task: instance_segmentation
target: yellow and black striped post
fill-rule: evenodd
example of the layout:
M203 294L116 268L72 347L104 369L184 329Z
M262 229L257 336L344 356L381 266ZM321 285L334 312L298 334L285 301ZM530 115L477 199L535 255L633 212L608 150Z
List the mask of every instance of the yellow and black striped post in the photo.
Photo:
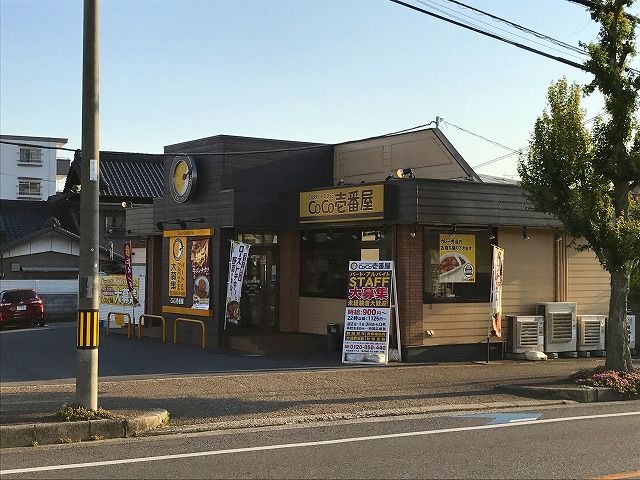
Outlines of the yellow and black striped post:
M77 349L91 349L99 347L99 310L78 310L77 327Z

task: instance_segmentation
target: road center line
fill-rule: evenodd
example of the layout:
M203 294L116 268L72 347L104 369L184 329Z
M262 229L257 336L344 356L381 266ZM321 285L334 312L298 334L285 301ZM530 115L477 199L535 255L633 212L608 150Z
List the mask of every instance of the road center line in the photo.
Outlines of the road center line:
M0 476L4 475L85 468L171 460L240 453L298 448L350 443L389 439L462 432L467 431L496 429L501 428L522 427L522 426L606 418L633 416L639 416L640 412L624 412L620 413L580 416L547 419L498 424L432 430L379 435L297 443L260 446L187 453L103 461L14 469L0 470Z

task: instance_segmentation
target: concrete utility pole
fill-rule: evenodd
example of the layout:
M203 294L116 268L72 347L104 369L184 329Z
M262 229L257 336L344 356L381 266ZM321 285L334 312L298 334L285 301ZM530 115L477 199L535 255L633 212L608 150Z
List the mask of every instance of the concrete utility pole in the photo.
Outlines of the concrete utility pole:
M98 110L99 102L98 91L99 81L98 0L84 0L83 47L82 124L81 190L80 195L80 250L76 364L76 403L84 407L95 411L98 407L97 397L98 387L99 304L100 294L99 265L99 133Z

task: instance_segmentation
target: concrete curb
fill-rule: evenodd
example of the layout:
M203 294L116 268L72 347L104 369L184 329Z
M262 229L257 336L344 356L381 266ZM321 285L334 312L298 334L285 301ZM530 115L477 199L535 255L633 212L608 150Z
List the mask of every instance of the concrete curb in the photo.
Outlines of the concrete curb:
M556 387L536 386L510 385L502 385L495 388L502 391L517 395L546 399L570 400L582 403L603 402L607 401L630 400L634 399L620 394L608 387L593 387L589 386L575 387L566 387L560 388Z
M558 400L526 400L514 402L496 402L465 404L442 406L410 407L406 408L371 410L356 412L333 413L312 415L265 418L257 418L178 426L169 426L162 429L146 431L141 436L150 436L194 433L214 431L284 426L290 425L332 422L344 420L354 420L366 418L419 415L438 413L476 411L500 408L527 408L543 406L564 405L575 402L571 401L556 399Z
M14 425L0 425L0 448L9 448L52 444L71 443L90 440L98 440L110 438L124 438L134 436L168 423L169 413L165 410L154 410L138 416L126 419L110 419L64 422L58 422Z

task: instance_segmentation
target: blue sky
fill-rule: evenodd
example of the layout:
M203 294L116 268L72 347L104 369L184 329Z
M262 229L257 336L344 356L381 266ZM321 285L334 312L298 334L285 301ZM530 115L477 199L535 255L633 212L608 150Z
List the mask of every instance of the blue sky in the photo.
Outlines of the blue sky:
M509 152L451 126L456 125L516 149L526 146L536 117L543 111L548 84L562 76L583 84L590 78L579 70L521 50L383 0L102 0L100 6L100 149L158 153L168 144L219 134L226 134L333 143L401 130L432 121L437 115L452 123L441 129L472 167ZM0 0L0 133L69 138L69 148L81 147L82 2L78 0ZM583 8L565 0L462 0L468 4L570 43L595 40L597 28ZM496 175L516 174L516 156L481 168L478 172ZM408 0L421 8L447 7L474 16L444 0ZM601 103L597 96L586 99L587 117L597 114ZM485 17L473 17L497 27L512 30Z

